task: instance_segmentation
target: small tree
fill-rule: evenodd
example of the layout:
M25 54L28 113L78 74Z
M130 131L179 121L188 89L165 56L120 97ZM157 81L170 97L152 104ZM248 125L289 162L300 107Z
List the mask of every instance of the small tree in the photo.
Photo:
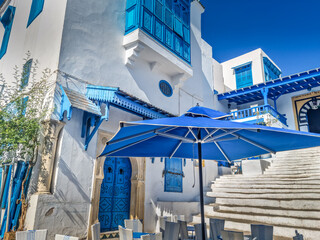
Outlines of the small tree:
M15 160L34 161L36 150L39 145L39 138L41 127L41 122L49 111L47 104L45 104L45 97L48 90L48 78L50 74L50 71L46 69L42 74L41 78L37 81L37 76L38 62L31 59L29 52L24 60L25 62L22 72L16 65L13 76L14 81L10 84L6 82L2 74L0 74L0 164L5 164Z

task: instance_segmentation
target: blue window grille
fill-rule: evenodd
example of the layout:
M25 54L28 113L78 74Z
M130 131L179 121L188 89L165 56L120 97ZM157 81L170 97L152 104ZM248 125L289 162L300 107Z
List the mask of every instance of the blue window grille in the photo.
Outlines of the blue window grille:
M29 26L42 11L43 9L44 4L44 0L33 0L32 3L29 16L27 26L28 28Z
M11 6L9 6L1 18L0 22L1 22L5 30L4 33L1 46L0 53L0 59L6 54L8 46L10 35L14 18L15 12L15 7Z
M170 97L172 96L173 92L173 90L171 86L167 81L163 80L162 79L159 83L159 86L160 90L165 96Z
M264 68L265 76L265 81L269 81L272 80L280 78L281 72L267 57L263 57Z
M168 159L170 158L166 158L165 161L165 167L164 174L165 182L164 191L167 192L178 192L182 193L183 191L183 180L184 174L182 168L182 159L174 158Z
M191 64L190 47L190 0L127 0L126 13L126 28L125 33L127 34L138 28L141 29L185 61Z
M31 69L32 63L32 61L34 60L30 59L24 64L23 69L21 81L21 88L23 88L28 84L30 76Z
M235 72L236 78L236 83L237 89L238 89L253 85L252 70L252 66L251 62L249 63L247 63L234 68L233 68Z

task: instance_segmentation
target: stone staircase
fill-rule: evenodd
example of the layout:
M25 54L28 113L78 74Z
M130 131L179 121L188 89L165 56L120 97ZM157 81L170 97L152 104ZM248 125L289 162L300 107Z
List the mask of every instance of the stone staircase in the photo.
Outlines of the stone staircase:
M304 239L311 240L320 240L320 147L278 153L272 160L271 166L265 171L263 175L231 175L223 176L216 180L212 185L212 191L206 195L215 199L214 203L205 206L205 211L207 223L209 218L220 218L226 220L225 229L240 231L250 234L250 223L261 224L274 226L274 239L292 239L296 230L304 235ZM198 215L193 217L193 222L196 223L200 222L200 216Z

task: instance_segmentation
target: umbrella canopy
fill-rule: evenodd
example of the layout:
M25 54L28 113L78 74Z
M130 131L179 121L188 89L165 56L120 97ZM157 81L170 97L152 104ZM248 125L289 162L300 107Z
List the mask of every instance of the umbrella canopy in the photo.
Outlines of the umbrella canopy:
M164 157L187 158L198 158L197 145L198 141L202 143L202 153L203 159L214 160L233 160L282 151L311 147L320 145L320 135L316 134L291 130L227 121L213 119L203 116L192 116L184 115L179 117L140 121L136 122L121 123L121 129L107 144L101 155L124 157ZM199 129L202 135L198 139ZM202 107L197 107L199 111Z
M228 161L260 155L268 153L319 146L320 144L320 135L311 133L262 126L222 120L217 120L227 117L227 115L214 110L197 106L191 109L185 114L180 117L166 118L133 122L124 122L120 123L121 128L115 136L107 143L105 148L100 156L129 157L151 157L198 158L201 163L201 159ZM203 239L205 230L204 219L203 191L202 174L202 164L199 164L200 193L202 229Z

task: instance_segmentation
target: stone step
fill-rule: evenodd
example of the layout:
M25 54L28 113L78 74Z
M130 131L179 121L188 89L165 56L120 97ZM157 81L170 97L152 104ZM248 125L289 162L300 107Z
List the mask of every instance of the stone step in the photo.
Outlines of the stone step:
M279 193L283 194L292 193L320 193L320 187L316 189L282 189L284 188L276 189L272 189L265 187L267 188L231 188L217 187L213 187L213 191L215 192L219 192L238 193L250 194L255 193L259 194L262 193Z
M271 193L263 194L265 193L260 194L250 193L251 194L243 193L236 193L216 192L209 192L208 191L207 196L217 198L226 198L247 199L263 199L270 200L268 199L287 200L303 199L310 200L319 200L319 204L320 202L320 194L318 193L295 193L293 194L289 193L285 194L281 193Z
M282 166L278 166L272 165L265 171L274 170L272 169L277 170L282 170L284 169L288 171L289 170L307 170L305 171L312 170L320 170L320 167L318 166L311 165L307 167L305 166L298 167L296 166L289 166L291 167L286 166L285 168Z
M240 181L221 182L217 182L213 185L217 186L221 186L220 187L225 185L227 188L229 184L230 185L236 186L243 185L247 185L247 186L252 184L257 185L277 185L281 186L292 185L292 184L297 185L319 185L320 183L320 181L318 180L303 180L281 181L282 180L274 181L269 181L271 182L265 181L259 181L257 180L256 182L252 181L242 181L238 180Z
M282 174L286 175L307 174L317 175L320 176L320 169L300 170L302 169L290 170L282 170L282 171L279 169L269 169L265 172L265 176L267 174Z
M255 223L262 223L265 225L279 226L288 227L301 228L320 231L320 220L316 219L306 219L286 217L277 216L261 215L244 214L228 213L214 212L214 213L210 215L206 215L207 218L218 218L240 222ZM200 215L198 215L193 217L193 222L197 222L201 220Z
M222 178L218 179L211 184L221 183L225 183L228 184L234 182L245 182L249 183L256 182L267 182L265 183L274 182L284 182L307 181L320 181L320 175L318 176L312 176L304 177L306 176L300 177L299 176L293 177L282 177L284 178L272 176L268 175L264 175L264 177L257 176L259 177L248 176L245 178Z
M288 227L274 226L273 231L273 240L292 240L293 236L295 236L295 230L299 230L297 231L304 236L304 240L319 240L320 238L320 231L300 228L292 228ZM251 231L249 223L238 222L229 220L225 222L225 228L226 230L235 231L241 231L245 233L246 235L250 235L250 231Z
M215 211L227 213L246 214L261 215L270 216L291 217L295 218L308 219L313 219L320 220L320 211L308 211L300 210L282 209L278 209L259 207L234 206L228 206L217 204L211 204L205 206L205 213L209 215L214 213L213 212Z
M240 206L263 207L270 208L280 208L296 210L303 210L308 211L306 210L318 211L320 210L320 206L319 201L305 199L297 200L298 199L290 200L286 200L276 199L278 200L270 199L236 199L230 198L232 199L224 198L216 198L215 201L216 204L227 205L231 206L235 205Z
M229 183L233 181L239 181L239 180L243 181L247 181L249 182L254 181L254 182L258 180L261 181L266 181L270 182L274 181L293 181L296 179L300 181L316 180L320 180L320 175L318 176L303 177L289 178L277 178L273 176L271 177L267 175L258 175L258 177L253 175L249 176L245 176L237 178L236 177L228 178L223 178L217 179L217 180L212 182L212 184L221 182L219 183L225 182Z
M256 184L252 185L250 184L244 185L240 183L239 184L235 183L233 183L229 185L217 183L216 185L215 183L215 187L233 188L246 189L252 189L256 188L261 189L319 189L320 187L318 184L281 184L283 185L273 183L268 185L264 184Z
M302 167L309 166L307 167L317 166L319 165L319 161L315 161L311 160L306 162L297 161L293 162L283 161L284 162L280 161L275 161L270 165L273 166L279 166L284 167L284 169L288 167L292 167L296 166L298 167Z

